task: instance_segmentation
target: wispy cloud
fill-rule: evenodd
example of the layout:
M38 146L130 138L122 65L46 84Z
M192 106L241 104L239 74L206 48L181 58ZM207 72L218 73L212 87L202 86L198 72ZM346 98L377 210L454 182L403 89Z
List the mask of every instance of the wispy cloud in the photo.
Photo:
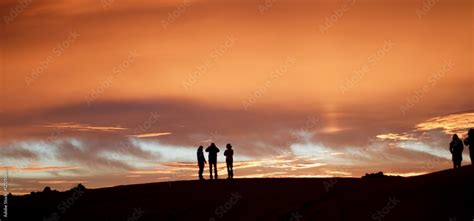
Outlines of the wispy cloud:
M388 133L376 135L376 137L382 140L401 141L414 141L423 139L422 133L427 132L434 132L439 129L443 134L451 135L455 133L460 134L465 134L470 128L474 128L474 112L468 112L466 113L452 114L431 118L423 122L418 123L415 125L415 129L407 132L399 133Z
M76 181L60 180L48 180L44 181L37 181L37 183L42 184L74 184L83 183L87 183L87 181Z
M415 140L415 139L412 135L405 133L400 134L394 133L388 133L386 134L382 134L375 136L378 138L384 140Z
M429 173L427 172L410 172L406 173L387 173L384 175L393 176L401 176L405 177L418 176L423 175Z
M70 166L33 166L21 167L11 166L9 167L0 167L2 169L6 169L17 172L24 172L28 173L35 172L39 172L58 171L72 170L76 170L80 169L80 167Z
M56 123L45 125L41 125L44 127L51 128L66 129L82 131L96 131L109 132L126 130L128 129L123 127L117 126L97 126L88 124L84 124L72 122L67 122L63 123Z
M455 114L432 118L424 122L420 123L415 126L418 131L428 131L432 130L441 129L444 133L449 134L459 133L462 134L466 133L469 128L474 128L474 112L467 112L469 113Z
M148 133L133 135L127 135L131 137L142 138L156 137L170 135L173 133L167 132L160 132L156 133Z

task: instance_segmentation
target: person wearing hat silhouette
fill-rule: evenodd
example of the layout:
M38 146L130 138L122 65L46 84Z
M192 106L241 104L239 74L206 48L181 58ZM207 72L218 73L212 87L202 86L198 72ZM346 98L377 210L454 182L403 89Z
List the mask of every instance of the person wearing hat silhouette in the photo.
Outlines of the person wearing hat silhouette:
M203 175L204 165L206 164L206 160L204 156L203 150L203 146L199 146L197 152L197 157L199 169L199 180L204 180Z
M218 179L217 166L217 153L220 151L217 146L213 143L208 147L207 147L205 151L209 153L208 155L208 159L210 171L210 179L213 179L212 169L214 165L214 169L215 179Z
M233 154L234 154L231 143L226 145L227 150L225 150L224 155L225 157L226 155L226 160L228 176L228 179L232 179L233 177Z

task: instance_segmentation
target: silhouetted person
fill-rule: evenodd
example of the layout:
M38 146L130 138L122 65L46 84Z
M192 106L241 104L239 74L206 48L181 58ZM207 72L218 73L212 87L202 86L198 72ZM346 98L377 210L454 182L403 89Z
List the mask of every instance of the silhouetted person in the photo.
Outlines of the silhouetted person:
M226 145L227 150L225 150L224 155L225 157L226 155L226 160L228 176L228 179L232 179L233 177L233 151L231 143Z
M470 128L472 129L469 129L467 138L464 141L464 143L467 147L468 145L470 155L471 163L473 166L474 164L474 129Z
M462 153L464 148L463 143L459 138L457 134L454 134L451 142L450 143L450 152L452 153L452 157L453 165L455 169L461 167L462 157Z
M204 180L203 175L204 166L206 162L203 151L203 146L199 146L198 150L197 151L197 157L199 169L199 180Z
M208 147L207 147L205 151L208 152L209 152L208 158L210 171L210 179L213 179L212 168L214 164L214 169L215 179L218 179L217 166L217 153L220 151L214 143L213 143Z

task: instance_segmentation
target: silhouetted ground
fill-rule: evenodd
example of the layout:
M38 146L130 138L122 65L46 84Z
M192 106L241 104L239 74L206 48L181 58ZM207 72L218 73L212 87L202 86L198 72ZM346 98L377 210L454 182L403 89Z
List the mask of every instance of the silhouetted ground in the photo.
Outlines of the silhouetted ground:
M395 220L437 220L452 221L473 220L474 206L474 167L466 166L458 171L448 170L411 178L389 177L380 177L364 179L350 178L325 179L321 178L285 179L244 179L209 181L183 181L167 183L155 183L86 190L78 189L66 192L52 192L9 198L9 220L31 221L36 220L62 220L99 221L116 220L130 221L143 220L268 220Z

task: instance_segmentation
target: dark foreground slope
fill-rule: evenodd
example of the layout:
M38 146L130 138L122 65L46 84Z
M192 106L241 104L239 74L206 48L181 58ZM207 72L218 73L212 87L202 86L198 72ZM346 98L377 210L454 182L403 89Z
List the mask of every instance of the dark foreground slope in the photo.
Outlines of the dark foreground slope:
M103 221L110 220L243 220L405 220L441 220L448 221L473 220L474 206L474 167L467 166L458 171L448 170L422 176L406 178L339 179L245 179L209 181L188 181L132 185L82 191L78 190L58 193L38 194L31 196L13 197L9 199L9 220L75 220L88 221L99 220Z

